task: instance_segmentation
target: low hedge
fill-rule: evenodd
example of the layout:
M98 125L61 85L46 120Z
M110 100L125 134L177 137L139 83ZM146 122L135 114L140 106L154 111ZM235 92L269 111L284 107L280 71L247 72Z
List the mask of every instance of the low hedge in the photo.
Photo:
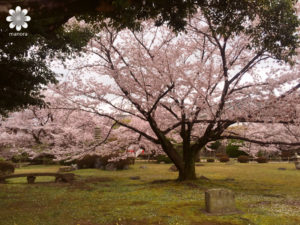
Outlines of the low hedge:
M128 158L117 160L119 161L114 162L110 162L109 160L117 156L116 154L112 154L107 156L91 155L86 155L82 158L78 160L77 161L77 165L79 169L94 168L101 169L105 169L105 166L110 163L112 163L115 165L116 169L121 170L127 167L135 162L135 158L128 157Z
M11 159L12 162L16 163L29 162L31 161L29 157L29 154L25 152L21 153L23 154L14 155Z
M220 157L219 160L221 162L226 162L230 161L229 157L226 155L224 155Z
M249 161L249 157L245 155L240 155L242 156L239 156L237 160L239 161L237 162L244 163L248 163Z
M53 154L47 153L42 153L38 155L31 160L31 164L34 165L48 165L57 164L54 162L55 156Z
M79 169L95 168L96 160L100 158L98 155L85 155L84 157L78 160L77 161L77 165Z
M267 163L268 161L269 160L265 157L259 157L255 160L259 163Z
M9 162L5 161L0 161L0 175L8 175L14 173L15 168L13 164Z
M173 163L170 158L166 155L159 155L155 157L157 158L156 159L157 163L159 163L163 162L167 164L169 164Z

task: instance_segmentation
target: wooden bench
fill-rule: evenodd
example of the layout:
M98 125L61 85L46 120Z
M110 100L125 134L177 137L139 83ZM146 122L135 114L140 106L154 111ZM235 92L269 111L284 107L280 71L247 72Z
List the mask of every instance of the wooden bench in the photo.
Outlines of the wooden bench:
M5 183L5 181L6 179L22 177L27 177L27 182L30 184L34 183L37 176L54 176L55 178L55 182L71 182L74 180L74 176L76 176L72 173L24 173L20 174L14 174L10 175L0 176L0 183Z

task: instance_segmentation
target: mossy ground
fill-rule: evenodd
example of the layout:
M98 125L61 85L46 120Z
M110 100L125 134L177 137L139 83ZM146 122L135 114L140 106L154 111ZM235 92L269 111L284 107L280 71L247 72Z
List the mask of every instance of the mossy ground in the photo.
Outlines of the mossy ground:
M111 172L93 169L88 169L75 171L76 180L73 184L53 183L54 177L38 177L35 184L28 185L25 178L9 179L7 184L0 184L0 225L137 225L158 224L165 225L169 224L188 225L232 225L236 224L279 225L300 225L300 171L296 171L294 165L288 163L244 164L202 163L205 165L197 167L197 177L203 175L211 180L199 179L192 182L176 182L177 173L168 171L169 164L151 164L138 162L128 170ZM242 211L242 214L223 216L211 216L204 213L204 190L215 187L222 187L232 189L236 194L236 201L238 209ZM60 166L31 166L15 170L16 173L31 172L56 172ZM140 176L141 180L130 180L130 176ZM287 170L277 170L282 166ZM142 164L146 169L139 168Z

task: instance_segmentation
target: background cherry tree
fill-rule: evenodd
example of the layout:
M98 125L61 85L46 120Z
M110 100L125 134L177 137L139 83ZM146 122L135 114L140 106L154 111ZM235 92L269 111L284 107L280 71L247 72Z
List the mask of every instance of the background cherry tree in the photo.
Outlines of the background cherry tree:
M237 132L231 131L227 133L230 134L237 135L246 141L241 145L240 149L248 153L253 156L263 153L268 154L275 154L290 155L290 152L291 151L295 153L300 150L298 143L300 142L300 131L299 126L288 124L249 124L243 126L243 129L239 129ZM289 145L285 145L286 142L292 143ZM251 137L251 141L247 140ZM276 144L271 144L275 142Z
M34 157L42 152L53 154L57 160L71 161L75 159L82 158L85 154L108 156L112 155L110 161L116 161L124 159L131 156L127 151L128 147L132 145L139 147L143 146L148 154L153 151L158 152L158 146L155 146L150 142L131 131L106 118L102 118L86 112L74 109L68 110L64 109L63 101L61 101L60 97L51 91L45 93L48 104L45 108L31 107L23 111L11 114L10 117L1 122L1 129L0 142L2 146L7 146L10 150L11 155L18 155L23 153L27 153L32 157ZM141 121L132 120L124 117L119 120L129 124L137 124L143 130ZM98 134L94 133L98 129Z

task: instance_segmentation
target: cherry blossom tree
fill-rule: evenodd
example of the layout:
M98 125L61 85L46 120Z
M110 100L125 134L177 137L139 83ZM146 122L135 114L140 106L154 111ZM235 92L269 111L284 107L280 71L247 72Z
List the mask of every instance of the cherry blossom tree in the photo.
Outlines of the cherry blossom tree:
M30 153L30 155L34 156L41 150L51 153L55 153L56 149L60 149L64 152L70 152L70 147L74 153L74 148L80 149L81 146L94 140L94 135L95 120L90 115L79 111L80 112L52 109L48 106L42 108L36 107L31 107L20 112L13 113L6 119L1 122L1 129L0 142L4 145L10 146L16 155L20 151ZM47 100L51 100L51 106L53 106L57 98L47 93Z
M265 152L269 154L278 152L283 152L288 151L292 149L296 150L299 149L300 151L300 146L296 143L300 142L300 127L293 124L280 124L276 123L274 124L246 124L240 129L233 131L227 131L228 134L237 135L246 142L241 143L240 149L254 156L261 152ZM287 142L292 144L288 145L285 145ZM277 144L271 144L275 142Z
M63 109L63 103L56 94L48 90L45 94L48 106L43 108L31 107L23 111L10 114L8 118L1 122L1 127L0 144L10 146L12 154L19 154L26 152L32 157L36 156L41 151L54 154L57 160L71 161L82 157L87 154L106 156L111 156L109 161L117 161L125 159L129 157L135 157L135 153L132 155L126 151L130 145L136 145L138 150L140 146L147 150L146 152L153 151L159 152L157 147L147 140L141 137L137 134L105 118L101 118L86 112L78 110L69 110ZM125 123L139 124L142 130L141 121L132 120L128 118L119 119ZM100 133L95 138L95 132L96 128Z
M195 179L195 155L209 142L225 139L237 139L265 144L300 145L299 141L293 142L286 140L258 140L227 132L228 128L238 123L274 124L272 123L299 125L300 102L299 91L299 62L295 55L296 31L286 30L284 23L275 24L279 33L267 31L264 21L258 14L252 18L245 18L235 11L218 19L214 11L204 7L188 24L186 33L174 34L166 27L156 27L144 22L142 31L134 32L129 30L117 31L104 24L100 24L102 31L96 34L87 47L86 58L80 59L76 63L76 71L70 80L60 85L58 91L65 99L66 105L109 119L159 146L175 164L179 171L179 180ZM148 125L146 129L142 129L139 124L126 124L117 117L121 114L138 120ZM174 147L178 142L182 144L183 152L182 157ZM235 19L240 19L240 24L230 24ZM89 78L83 78L82 73L89 73ZM285 39L281 35L289 35L290 40Z

